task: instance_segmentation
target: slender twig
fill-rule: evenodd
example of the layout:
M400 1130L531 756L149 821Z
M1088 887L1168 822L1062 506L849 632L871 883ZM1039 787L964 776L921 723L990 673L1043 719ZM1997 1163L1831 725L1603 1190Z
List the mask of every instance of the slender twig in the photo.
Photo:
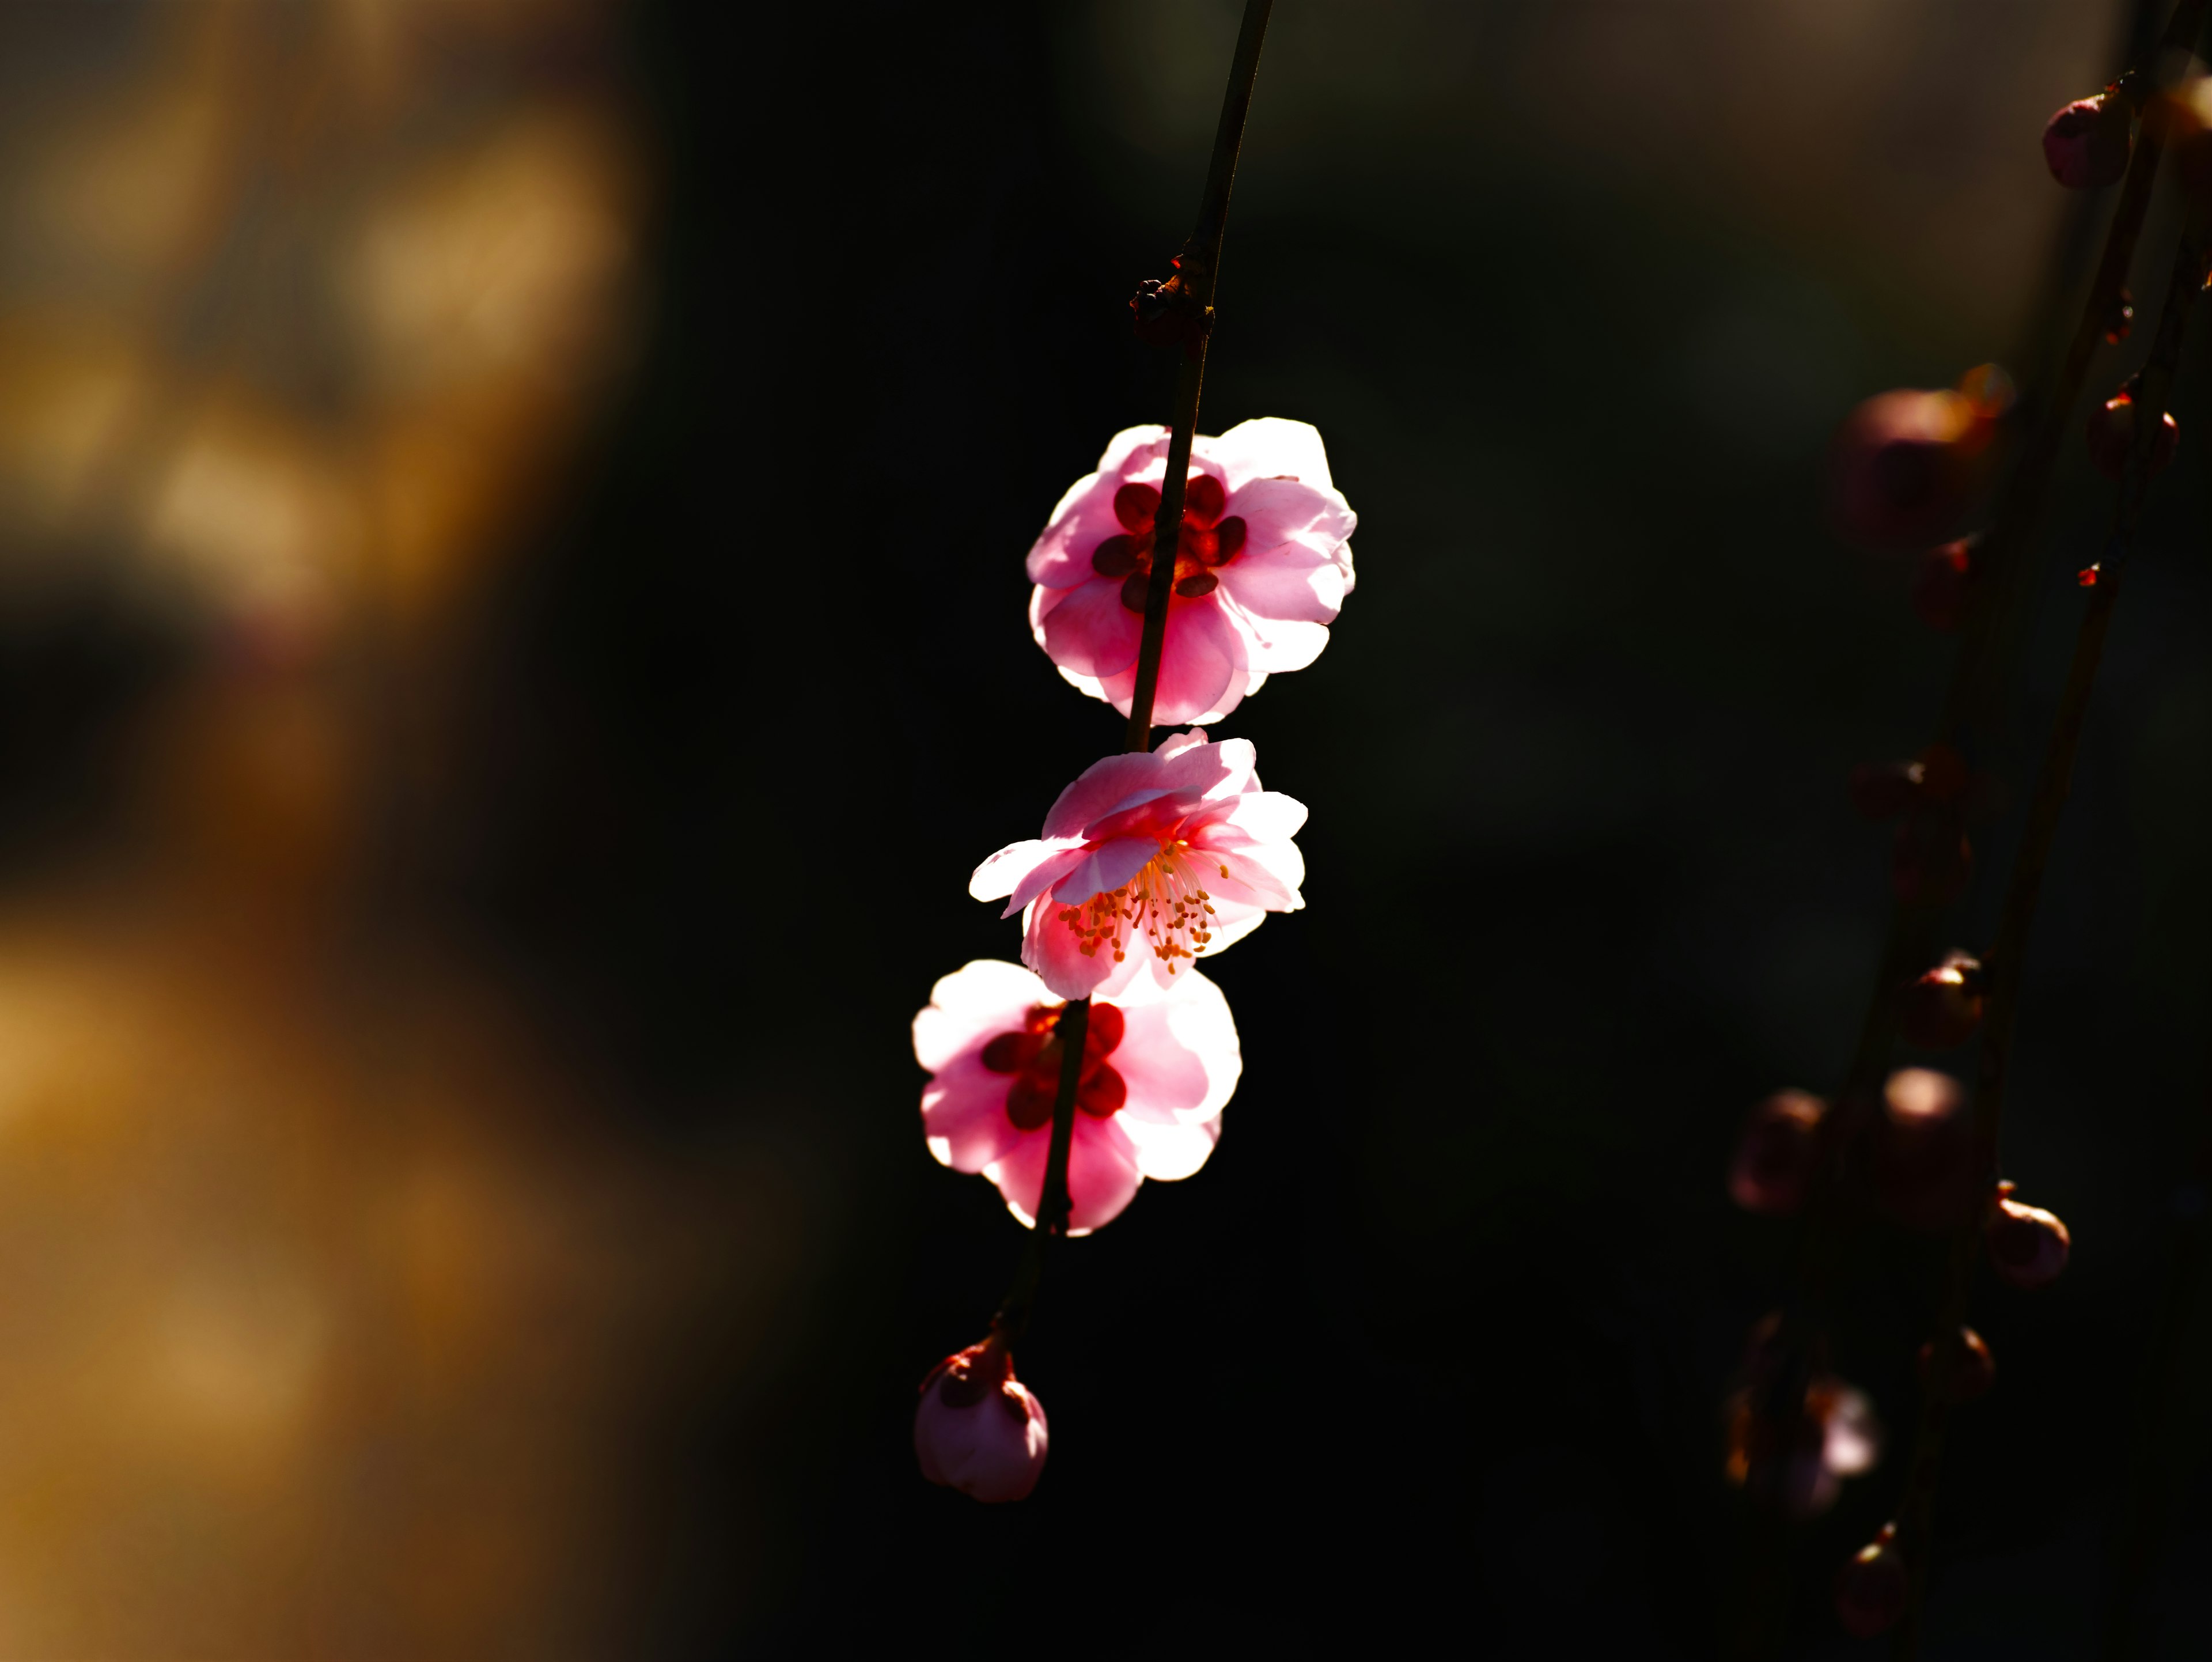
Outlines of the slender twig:
M1127 751L1149 750L1152 714L1181 530L1188 475L1213 315L1212 307L1230 198L1272 0L1247 0L1195 228L1177 259L1177 271L1196 315L1179 369L1169 453L1155 523L1153 548L1139 655L1129 719Z
M1973 1205L1955 1227L1911 1471L1900 1514L1899 1543L1912 1576L1912 1597L1893 1651L1901 1659L1917 1655L1949 1387L1957 1347L1943 1341L1964 1323L1979 1238L1999 1172L1998 1152L2011 1042L2016 1023L2025 959L2051 848L2069 790L2073 769L2122 579L2139 533L2155 446L2169 399L2189 313L2206 278L2207 220L2194 212L2177 252L2154 348L2134 393L2132 442L2118 493L2112 533L2098 566L2045 754L1992 946L1972 1113L1972 1148L1982 1181Z
M1195 312L1195 326L1184 349L1178 376L1169 456L1155 527L1154 551L1126 749L1139 753L1150 750L1150 734L1206 350L1212 320L1212 304L1230 197L1272 0L1247 0L1195 228L1176 265ZM1042 1278L1048 1242L1066 1233L1072 1209L1067 1175L1089 1014L1088 999L1069 1000L1054 1032L1063 1047L1047 1164L1036 1215L1012 1286L993 1320L993 1330L1011 1342L1025 1330Z

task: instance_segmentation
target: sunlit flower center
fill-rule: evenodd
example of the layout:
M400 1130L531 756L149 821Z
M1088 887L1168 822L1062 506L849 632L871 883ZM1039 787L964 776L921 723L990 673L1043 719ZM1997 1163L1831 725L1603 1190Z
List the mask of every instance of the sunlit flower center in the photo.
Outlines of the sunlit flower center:
M1164 842L1159 853L1122 887L1095 894L1082 904L1060 907L1054 917L1080 937L1080 951L1087 957L1109 950L1115 963L1123 961L1131 935L1142 935L1172 975L1178 959L1194 959L1210 944L1215 910L1203 881L1210 871L1227 872L1183 840Z
M988 1071L1015 1075L1007 1089L1006 1111L1010 1121L1021 1130L1035 1130L1048 1125L1059 1089L1065 1046L1057 1031L1066 1006L1039 1004L1026 1011L1022 1028L994 1036L983 1048L981 1059ZM1123 1105L1127 1088L1121 1075L1104 1059L1120 1045L1126 1027L1123 1012L1110 1003L1092 1003L1086 1027L1075 1106L1096 1118L1108 1119Z
M1218 478L1194 472L1188 484L1174 568L1174 594L1193 599L1212 592L1218 581L1213 569L1231 562L1243 548L1248 528L1242 516L1221 518L1227 495ZM1098 543L1091 556L1094 569L1103 577L1124 577L1121 602L1130 612L1143 612L1150 579L1160 491L1150 484L1131 484L1121 486L1114 497L1114 511L1125 533Z

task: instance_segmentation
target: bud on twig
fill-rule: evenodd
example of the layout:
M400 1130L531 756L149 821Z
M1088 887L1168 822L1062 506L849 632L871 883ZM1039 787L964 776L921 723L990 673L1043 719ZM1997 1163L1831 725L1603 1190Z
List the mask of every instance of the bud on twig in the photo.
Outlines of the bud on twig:
M2135 399L2141 377L2130 377L2111 399L2090 415L2085 435L2092 460L2100 472L2116 482L2123 479L2136 434ZM2161 413L2160 429L2153 442L2146 467L2146 478L2155 477L2172 463L2179 448L2179 427L2170 411Z
M1984 1232L1992 1264L1999 1275L2016 1287L2033 1291L2048 1285L2063 1270L2070 1255L2070 1233L2063 1221L2051 1211L2019 1203L2011 1198L2014 1184L2001 1181Z
M1839 1622L1854 1637L1870 1638L1887 1630L1902 1616L1909 1601L1911 1580L1902 1557L1894 1546L1895 1525L1885 1524L1874 1541L1860 1549L1839 1569L1834 1586L1834 1604Z
M1764 1099L1752 1110L1741 1135L1729 1174L1730 1196L1747 1211L1770 1216L1789 1215L1801 1206L1818 1155L1820 1129L1827 1105L1800 1090L1783 1090Z
M2057 181L2069 189L2098 188L2118 182L2126 173L2131 151L2131 109L2127 100L2109 91L2064 105L2050 118L2041 140L2046 163Z
M1930 1049L1950 1049L1967 1041L1982 1020L1986 980L1979 960L1962 952L1952 952L1942 962L1905 986L1899 997L1899 1027L1909 1043Z
M1962 1404L1984 1396L1994 1386L1995 1362L1986 1342L1973 1329L1962 1325L1955 1330L1946 1400L1954 1404ZM1917 1373L1924 1385L1932 1379L1935 1360L1935 1340L1925 1341L1917 1354Z
M1034 1489L1045 1462L1048 1446L1047 1420L1040 1403L1014 1378L1010 1351L996 1334L940 1361L924 1380L915 1425L915 1450L922 1475L932 1482L957 1488L981 1502L1000 1502L1023 1500Z

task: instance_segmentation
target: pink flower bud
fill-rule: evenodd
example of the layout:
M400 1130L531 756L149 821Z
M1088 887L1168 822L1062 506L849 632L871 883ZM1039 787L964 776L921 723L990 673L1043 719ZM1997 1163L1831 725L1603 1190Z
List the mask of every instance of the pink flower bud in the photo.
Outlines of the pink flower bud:
M1911 1044L1931 1049L1949 1049L1966 1042L1979 1025L1984 1009L1984 977L1979 961L1965 953L1954 952L1903 989L1899 1001L1899 1028Z
M1013 1377L1012 1355L996 1336L944 1359L924 1380L915 1425L915 1450L922 1475L933 1482L954 1488L984 1503L1019 1501L1032 1492L1044 1465L1048 1446L1047 1418L1039 1401Z
M1951 1229L1970 1215L1978 1193L1971 1154L1972 1132L1963 1090L1955 1078L1935 1070L1911 1067L1892 1074L1885 1085L1881 1111L1874 1123L1873 1184L1878 1198L1891 1215L1908 1227L1929 1230Z
M1996 419L2009 402L2009 388L1995 370L1956 391L1895 390L1865 400L1845 418L1830 447L1830 508L1839 532L1852 541L1877 547L1910 544L1942 534L1957 520L1980 478L1979 463L1994 434Z
M1854 1637L1870 1638L1887 1630L1903 1616L1910 1598L1910 1579L1905 1562L1894 1545L1895 1526L1886 1523L1873 1542L1863 1548L1840 1568L1834 1586L1834 1603L1839 1622Z
M2126 174L2131 149L2130 107L2126 100L2109 92L2070 102L2054 113L2046 124L2042 140L2045 160L2055 180L2069 189L2094 189L2117 182Z
M1971 1327L1960 1326L1954 1341L1946 1399L1956 1405L1973 1401L1986 1394L1994 1386L1995 1362L1986 1342ZM1917 1373L1924 1385L1931 1380L1935 1358L1935 1340L1925 1341L1917 1354Z
M1984 1233L1993 1266L2003 1279L2020 1288L2033 1290L2049 1285L2064 1269L2070 1253L2070 1234L2063 1222L2052 1213L2011 1200L2014 1184L2000 1182Z
M1741 1135L1729 1174L1729 1191L1737 1205L1761 1215L1786 1216L1801 1206L1817 1157L1819 1129L1826 1104L1800 1090L1784 1090L1764 1099L1752 1110Z
M1968 587L1975 571L1972 554L1974 538L1966 538L1936 546L1923 555L1913 578L1909 596L1914 613L1930 627L1946 634L1956 629L1962 616Z
M2132 377L2087 420L2086 436L2092 461L2100 472L2116 482L2124 478L2136 429L2135 399L2140 378ZM2153 443L2147 464L2146 478L2155 477L2172 463L2178 451L2179 429L2171 411L2162 413L2160 429Z
M2166 125L2166 140L2185 192L2201 198L2212 194L2212 79L2199 76L2186 78L2171 89L2146 115L2147 119L2161 119Z

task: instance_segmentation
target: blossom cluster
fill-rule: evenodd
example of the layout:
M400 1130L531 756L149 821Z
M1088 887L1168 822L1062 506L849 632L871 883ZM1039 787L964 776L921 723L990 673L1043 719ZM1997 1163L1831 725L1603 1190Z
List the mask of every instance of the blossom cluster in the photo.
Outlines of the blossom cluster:
M926 1146L940 1165L986 1178L1028 1228L1085 1236L1121 1215L1143 1182L1191 1177L1211 1156L1243 1068L1237 1032L1225 995L1197 966L1279 912L1301 909L1303 803L1261 786L1254 745L1194 728L1091 764L1060 793L1035 837L1010 843L975 868L969 892L1021 921L1020 962L975 960L939 979L913 1025ZM1352 510L1334 487L1319 433L1303 422L1249 420L1217 438L1194 435L1176 550L1164 555L1157 531L1173 435L1159 426L1126 429L1057 504L1028 557L1031 634L1067 683L1129 715L1138 697L1152 572L1163 557L1173 560L1150 718L1166 728L1221 721L1271 675L1310 666L1352 587ZM915 1438L923 1475L987 1501L1023 1499L1041 1472L1048 1444L1043 1409L1014 1377L1008 1342L995 1327L992 1336L941 1361L925 1382ZM1063 1150L1066 1216L1048 1216L1056 1145Z

